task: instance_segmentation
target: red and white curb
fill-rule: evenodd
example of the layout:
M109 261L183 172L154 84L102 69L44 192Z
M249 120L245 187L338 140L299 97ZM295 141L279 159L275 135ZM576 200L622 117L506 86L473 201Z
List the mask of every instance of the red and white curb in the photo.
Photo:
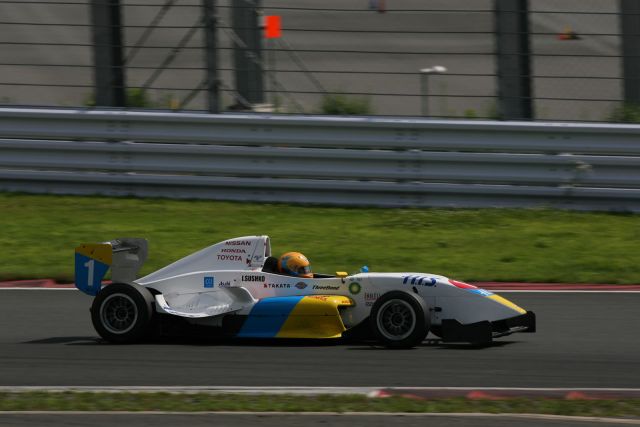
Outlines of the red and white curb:
M478 388L454 387L442 388L420 387L396 387L379 389L368 395L372 397L391 397L396 396L424 400L451 398L464 398L472 400L502 400L518 398L534 398L576 400L607 400L630 399L640 399L640 389L626 388Z
M601 400L640 399L640 388L511 388L489 387L316 387L294 386L248 386L244 387L234 386L171 386L164 387L150 386L100 386L0 386L0 393L50 392L55 393L71 392L94 393L158 393L189 394L249 394L253 395L272 394L284 394L305 396L326 395L361 395L373 398L402 397L423 400L454 398L463 398L475 400L499 400L519 398L535 398L577 400Z

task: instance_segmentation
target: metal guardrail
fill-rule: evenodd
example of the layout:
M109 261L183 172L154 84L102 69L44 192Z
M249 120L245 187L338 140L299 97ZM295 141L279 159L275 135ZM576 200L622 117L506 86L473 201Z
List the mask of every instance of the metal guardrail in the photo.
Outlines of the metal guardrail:
M581 209L640 211L640 125L560 124L365 118L184 114L147 112L22 109L0 109L0 139L0 170L0 189L12 191L123 195L384 206L550 206Z

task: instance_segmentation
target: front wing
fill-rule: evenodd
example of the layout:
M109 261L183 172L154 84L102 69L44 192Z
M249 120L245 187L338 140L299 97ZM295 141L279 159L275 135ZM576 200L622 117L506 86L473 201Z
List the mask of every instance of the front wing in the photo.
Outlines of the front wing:
M528 311L524 314L496 321L483 321L470 324L462 324L456 320L452 319L445 319L442 321L441 336L443 342L468 342L476 344L486 344L491 343L493 338L509 335L516 332L527 332L532 333L536 331L536 320L535 313Z

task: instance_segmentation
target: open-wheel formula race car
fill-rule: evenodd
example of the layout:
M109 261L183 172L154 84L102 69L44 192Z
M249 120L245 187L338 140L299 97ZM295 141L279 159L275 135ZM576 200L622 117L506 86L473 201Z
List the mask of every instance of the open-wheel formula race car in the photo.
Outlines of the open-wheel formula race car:
M488 344L495 338L517 332L535 332L535 315L500 296L474 286L429 273L388 273L362 272L350 275L341 271L335 275L313 274L308 277L297 277L281 274L277 258L272 257L269 236L248 236L230 239L205 248L141 278L135 277L147 257L147 241L139 238L123 238L104 243L79 245L76 249L75 262L76 287L94 297L91 312L93 325L101 337L112 343L136 343L162 332L163 325L176 321L215 333L236 337L257 338L332 338L364 334L391 348L410 348L422 342L430 331L444 342L467 342L475 344ZM102 280L110 267L112 271L112 283L103 287Z

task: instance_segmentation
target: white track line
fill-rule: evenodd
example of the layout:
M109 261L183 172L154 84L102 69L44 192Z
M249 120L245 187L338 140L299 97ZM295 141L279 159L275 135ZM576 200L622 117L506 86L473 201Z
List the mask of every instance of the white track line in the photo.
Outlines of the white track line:
M90 415L97 416L106 415L129 415L133 416L156 415L200 416L205 415L245 416L250 415L263 417L268 416L280 417L285 416L311 416L360 417L368 416L383 417L395 417L399 416L416 418L431 417L464 418L490 418L503 419L507 418L526 419L546 421L559 421L586 422L627 425L640 425L640 419L592 417L536 414L501 413L497 414L485 413L427 413L385 412L278 412L221 411L184 412L162 411L137 411L133 412L123 411L7 411L0 411L0 417L5 414L10 415L36 415L59 416Z
M330 394L334 395L349 394L367 395L384 387L320 387L286 386L273 387L269 386L196 386L169 386L165 387L147 386L32 386L0 386L0 392L12 392L16 393L40 391L47 392L81 392L104 393L155 393L162 392L180 394L192 394L196 393L219 394L284 394L307 395Z

